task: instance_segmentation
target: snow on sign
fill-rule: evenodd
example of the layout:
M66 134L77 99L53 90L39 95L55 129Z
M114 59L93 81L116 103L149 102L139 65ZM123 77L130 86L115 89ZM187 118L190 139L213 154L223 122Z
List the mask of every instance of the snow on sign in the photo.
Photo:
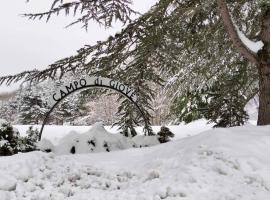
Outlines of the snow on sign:
M117 91L129 98L132 102L137 102L137 96L135 95L135 91L127 86L117 81L108 78L98 77L92 77L88 76L90 77L85 77L67 84L61 87L52 95L51 100L52 103L56 103L56 102L60 101L68 95L74 92L74 91L86 88L92 87L96 87L109 88Z
M52 107L46 115L41 127L39 135L39 140L41 140L42 133L45 125L50 115L56 106L66 97L76 91L88 88L106 88L117 91L118 92L128 98L135 106L141 114L145 122L147 125L147 121L143 111L142 110L138 105L137 102L137 97L134 90L123 84L117 81L108 78L100 77L95 77L87 76L71 82L62 86L53 93L50 99L50 104L53 105Z

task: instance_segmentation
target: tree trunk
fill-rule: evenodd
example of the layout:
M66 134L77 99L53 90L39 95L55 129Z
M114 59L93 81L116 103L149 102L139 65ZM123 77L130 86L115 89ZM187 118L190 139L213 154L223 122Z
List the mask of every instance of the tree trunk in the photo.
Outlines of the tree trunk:
M270 9L268 9L264 14L262 20L262 28L260 34L260 38L261 40L264 44L263 48L258 52L258 56L259 60L260 63L258 67L259 77L259 109L257 125L269 125L270 123Z
M258 72L259 70L259 105L258 118L257 125L266 125L270 124L270 64L261 64L259 67Z

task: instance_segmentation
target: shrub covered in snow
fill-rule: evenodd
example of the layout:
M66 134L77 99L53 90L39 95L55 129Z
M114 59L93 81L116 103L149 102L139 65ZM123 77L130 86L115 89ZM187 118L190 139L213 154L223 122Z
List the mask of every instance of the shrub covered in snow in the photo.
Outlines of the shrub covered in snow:
M11 126L12 125L5 120L1 120L0 118L0 156L6 156L15 154L19 152L28 152L32 151L37 150L37 146L36 144L38 140L38 135L39 133L37 129L33 129L33 127L30 127L27 131L27 136L23 137L21 137L17 129Z
M68 135L63 138L55 148L55 153L60 154L66 154L70 153L74 154L81 153L106 152L114 151L115 150L124 149L132 147L132 143L131 145L124 137L124 136L116 134L112 134L106 131L102 123L98 122L98 123L94 124L92 128L88 131L86 133L80 134L74 131L71 131Z
M0 119L0 156L5 156L14 154L18 152L19 148L18 142L19 136L19 134L17 130L15 129L5 120Z
M39 137L39 133L38 129L34 129L31 125L28 130L26 132L27 136L25 137L23 137L19 138L20 147L20 151L23 152L28 152L32 151L37 150L37 144Z
M158 133L158 138L160 143L165 143L171 140L169 139L173 137L174 137L174 133L172 133L168 127L162 126L160 131Z
M125 149L131 148L152 146L160 143L159 142L156 136L137 136L133 138L128 138L120 134L112 134L107 131L104 127L102 123L98 122L99 123L94 124L90 130L82 134L72 131L67 135L60 140L59 144L54 147L53 152L57 154L70 154L87 153L108 152Z

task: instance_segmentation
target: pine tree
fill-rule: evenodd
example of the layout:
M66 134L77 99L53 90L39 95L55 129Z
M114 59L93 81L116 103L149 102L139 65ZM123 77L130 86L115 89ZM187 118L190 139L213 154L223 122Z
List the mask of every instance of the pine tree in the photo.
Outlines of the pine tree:
M15 95L8 100L7 101L3 101L0 106L0 119L5 119L13 124L19 123L18 122L17 118L18 114L19 106L20 102L20 98L18 94L17 96L17 92L15 92Z
M12 155L18 152L19 150L18 142L19 138L19 134L17 130L14 130L12 126L6 121L1 119L0 122L0 156L5 156Z
M204 87L199 90L187 91L187 95L177 98L176 99L172 107L172 113L177 117L179 121L184 121L188 123L197 119L204 118L208 119L210 122L215 123L214 127L229 127L243 125L248 118L248 116L244 108L246 104L253 96L252 91L249 91L250 87L246 86L248 81L247 73L245 73L246 69L245 64L237 70L230 70L227 74L220 77L209 86ZM255 88L254 93L258 92Z
M259 94L260 103L259 110L258 125L270 124L270 109L269 105L270 97L269 91L270 87L270 32L270 0L255 0L245 1L241 0L231 1L222 0L210 1L160 0L149 11L131 22L120 32L104 41L96 44L83 47L76 55L62 59L51 65L44 71L29 71L13 76L5 76L0 79L0 83L6 82L11 83L23 79L34 81L42 81L47 78L61 76L70 71L78 71L116 79L134 88L140 97L139 103L148 119L150 103L154 92L148 84L164 84L171 90L172 98L186 94L186 88L191 88L195 91L199 91L206 86L210 88L218 79L243 65L246 66L244 73L247 73L247 81L243 88L248 88L243 95L249 97ZM129 14L133 13L129 7L129 1L116 0L102 1L84 1L65 3L59 0L55 0L49 12L26 15L31 18L40 18L45 17L49 18L53 15L63 11L68 14L72 11L84 11L83 16L75 22L82 22L86 28L90 20L95 20L111 27L112 19L117 19L125 23L130 21ZM254 41L260 41L262 48L253 51L248 48L241 38L241 34ZM121 110L132 117L130 110L124 102ZM120 123L124 123L124 117Z
M25 93L23 94L20 107L19 116L20 122L23 124L39 124L43 119L46 112L47 111L45 101L44 103L40 95L34 93L31 88L27 88Z
M20 137L18 141L20 149L20 152L28 152L32 151L37 150L37 143L39 139L39 133L38 129L34 129L33 126L30 126L28 130L26 132L27 135L24 137Z
M201 91L187 91L186 94L175 99L171 107L171 113L176 117L178 122L180 122L184 121L185 123L189 123L196 120L203 118L205 118L205 112L207 112L208 108L208 101L207 103L208 98L206 94L205 94L203 90L199 90Z
M245 93L250 88L246 87L248 80L248 74L244 71L246 71L244 64L243 66L238 68L238 70L234 70L227 74L219 78L218 81L214 82L208 90L208 108L205 117L216 124L215 127L226 127L239 126L244 124L247 120L248 116L244 108L247 103L253 96L252 91L250 96L247 95L251 92ZM254 92L257 92L256 88Z

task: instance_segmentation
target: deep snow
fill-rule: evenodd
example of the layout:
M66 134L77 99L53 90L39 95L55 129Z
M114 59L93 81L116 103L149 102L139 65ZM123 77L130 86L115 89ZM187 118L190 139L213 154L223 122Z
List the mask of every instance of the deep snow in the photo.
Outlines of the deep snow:
M113 134L107 131L103 126L102 122L96 122L90 129L84 133L80 134L75 131L72 131L59 140L58 144L52 145L54 144L48 144L48 140L45 139L45 146L43 139L39 144L39 149L44 150L51 149L52 152L58 155L71 154L94 153L104 152L108 152L126 149L131 148L136 148L147 147L156 145L160 143L157 136L150 136L138 135L134 137L129 138L124 136L120 134Z
M270 158L268 154L270 147L270 126L258 127L251 125L227 129L217 129L209 130L197 135L175 140L169 143L146 148L130 149L105 153L69 155L57 155L50 153L35 152L15 155L10 157L0 157L0 190L0 200L60 200L64 199L77 200L156 200L164 199L169 200L255 200L268 200L270 196Z
M52 125L46 125L43 131L42 138L48 139L49 140L54 144L58 144L61 140L63 138L71 132L73 131L80 134L87 132L92 127L90 126L70 126L66 125L62 126ZM192 136L204 131L209 130L213 127L213 124L207 124L207 121L203 119L202 119L195 121L188 124L184 124L168 126L173 133L175 133L175 137L173 138L174 140ZM22 136L25 136L28 129L30 125L15 125L14 127L19 131ZM118 127L105 126L105 128L108 132L113 133L118 133ZM156 133L160 130L160 126L152 126L154 132ZM136 129L138 133L142 135L143 133L143 128L141 127L137 127ZM35 125L32 127L39 129L40 129L40 125ZM253 123L253 120L248 122Z

